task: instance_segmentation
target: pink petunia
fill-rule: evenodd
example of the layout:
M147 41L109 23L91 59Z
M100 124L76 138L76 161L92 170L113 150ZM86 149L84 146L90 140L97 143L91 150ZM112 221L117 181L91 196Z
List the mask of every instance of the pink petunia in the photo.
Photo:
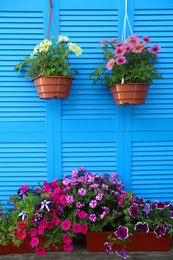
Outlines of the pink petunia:
M120 56L116 58L116 61L117 65L118 65L126 63L126 58L124 56Z
M135 39L139 37L135 34L131 36L128 36L128 40L131 41L133 39Z
M106 66L108 70L112 70L113 67L115 62L115 59L110 59L106 65Z
M86 170L84 166L82 166L78 168L82 171L85 171Z
M78 208L80 208L84 205L80 202L76 202L76 207Z
M98 201L102 200L102 198L103 194L99 194L97 195L96 196L96 200Z
M44 233L44 226L43 225L39 225L38 229L38 233L39 235L43 233Z
M19 240L24 240L27 234L25 230L23 229L19 229L18 231L17 229L16 236Z
M61 196L59 195L54 195L54 200L55 204L61 204L60 201Z
M15 210L18 210L18 208L16 204L15 206Z
M132 52L139 53L141 53L144 47L141 45L136 45L132 48Z
M93 200L89 202L89 206L92 208L95 208L97 204L97 201L95 200Z
M132 48L136 45L140 44L139 38L134 38L136 39L132 39L129 44L130 47Z
M51 209L48 213L51 217L52 216L56 215L56 210L55 209Z
M126 48L123 46L119 46L121 47L117 47L114 52L115 56L120 56L124 55L125 51L126 53Z
M80 211L82 212L78 212L78 217L81 218L85 218L89 215L84 211Z
M43 183L44 188L45 187L49 187L47 188L51 187L51 184L46 181Z
M161 47L156 44L152 46L150 50L152 52L150 53L156 54L160 49L161 51Z
M92 222L94 222L98 219L97 218L95 214L91 214L90 213L89 218Z
M80 231L81 233L86 234L86 233L88 229L88 225L86 224L80 226Z
M125 43L123 42L119 43L116 43L116 47L126 46L125 45Z
M69 196L66 196L67 203L73 203L74 199L72 195L67 195Z
M80 231L80 225L77 223L75 223L72 228L75 233L79 233Z
M62 238L65 244L72 243L72 239L71 241L70 236L69 234L65 234Z
M25 191L30 188L29 187L28 185L27 185L25 185L21 187L21 190Z
M14 202L13 198L11 197L10 196L10 201L7 201L9 202L7 203Z
M47 227L49 229L53 229L54 226L52 222L48 222Z
M125 46L126 52L127 53L129 53L131 49L132 48L128 45Z
M101 45L102 44L107 44L105 43L109 40L104 39L106 40L102 40L99 44Z
M37 230L34 228L30 228L30 229L29 233L31 237L35 237L37 234Z
M57 194L57 196L60 192L60 187L58 187L54 189L54 194Z
M69 244L65 245L63 246L65 247L63 247L66 252L71 251L73 251L73 245L67 245Z
M66 220L62 222L61 225L63 230L67 230L70 229L71 225L72 225L70 221Z
M64 206L68 205L67 204L67 202L66 195L62 195L60 199L61 204Z
M112 42L117 43L119 40L119 38L115 39L114 38L109 42L111 43Z
M82 188L81 187L78 191L78 195L79 194L83 196L86 194L86 189Z
M45 230L47 227L47 225L48 223L46 219L42 219L44 220L41 220L39 224L43 226Z
M46 249L42 247L39 247L36 251L36 253L40 256L41 255L45 255Z
M44 189L43 187L43 192L46 193L52 192L51 191L51 187L45 187Z
M36 237L32 237L31 242L30 240L30 244L32 248L38 245L39 241L40 240Z
M58 226L60 223L60 219L57 217L53 217L51 222L53 222L51 223L55 225L53 226Z
M148 36L144 36L142 37L143 41L147 42L151 42L151 40Z
M58 178L55 179L55 180L51 182L51 187L55 188L57 185Z
M35 192L38 192L42 190L38 188L36 188Z
M17 223L17 227L23 229L29 226L27 224L25 221L21 221Z

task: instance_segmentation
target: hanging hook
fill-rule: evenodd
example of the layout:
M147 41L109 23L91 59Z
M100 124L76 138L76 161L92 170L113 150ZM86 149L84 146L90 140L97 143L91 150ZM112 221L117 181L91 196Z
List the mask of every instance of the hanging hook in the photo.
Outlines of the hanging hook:
M49 0L50 4L51 9L52 7L52 2L53 1Z

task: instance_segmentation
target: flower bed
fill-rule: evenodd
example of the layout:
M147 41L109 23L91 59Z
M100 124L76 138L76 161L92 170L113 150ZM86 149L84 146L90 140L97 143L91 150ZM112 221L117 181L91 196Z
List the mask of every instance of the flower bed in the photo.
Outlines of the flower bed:
M77 169L73 170L71 176L66 176L61 180L56 179L50 183L44 182L40 187L35 190L31 189L26 184L17 191L17 195L11 197L9 202L15 205L14 209L3 208L1 204L0 227L0 233L1 237L0 244L5 245L12 241L14 245L18 246L25 241L26 236L30 236L29 244L34 248L39 255L44 255L52 243L57 249L64 243L63 250L68 251L73 251L72 238L77 236L78 233L112 231L114 235L109 235L106 242L104 242L105 250L111 253L113 244L121 244L123 248L116 253L127 258L125 248L127 242L127 249L130 242L137 235L135 234L152 231L156 238L165 237L167 233L172 235L173 229L173 207L170 202L146 201L142 198L136 197L130 192L124 190L118 174L101 174L86 172L84 167L80 167L79 172ZM46 240L44 241L40 240L43 235Z

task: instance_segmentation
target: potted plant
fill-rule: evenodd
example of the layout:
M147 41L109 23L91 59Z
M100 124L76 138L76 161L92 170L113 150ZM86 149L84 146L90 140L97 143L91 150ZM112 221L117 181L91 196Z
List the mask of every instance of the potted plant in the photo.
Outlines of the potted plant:
M137 35L132 36L128 36L128 39L124 42L118 43L119 39L114 39L110 41L106 40L102 40L100 43L104 47L97 47L103 51L102 62L96 66L95 70L91 73L90 78L94 77L93 85L95 85L99 80L107 85L110 89L116 104L119 105L127 105L132 104L136 105L140 104L144 104L147 96L147 92L149 88L149 85L153 83L153 80L159 79L163 79L161 75L159 75L157 70L153 66L156 62L158 58L157 53L162 48L154 44L149 50L146 44L152 40L147 36L142 37L141 41Z
M18 69L18 74L22 69L27 67L27 71L24 77L32 78L32 82L33 80L40 99L63 99L69 97L70 90L75 74L78 74L78 71L72 70L72 66L70 64L68 60L68 56L74 52L77 56L82 54L82 49L75 44L71 42L66 42L70 39L66 36L61 36L60 34L56 43L54 47L53 44L54 37L52 36L50 41L46 39L36 46L33 53L32 52L31 57L25 56L25 61L20 63L15 66L15 69Z
M69 202L66 208L66 211L71 222L74 230L76 233L81 232L86 235L87 251L107 251L111 253L116 250L118 255L127 257L125 250L130 251L163 251L169 250L173 228L173 206L171 205L171 201L167 202L151 201L144 201L144 199L136 197L132 194L123 190L123 184L118 178L118 174L110 174L106 173L102 175L101 174L86 172L84 167L80 167L80 172L76 169L72 171L72 179L66 176L62 184L65 188L67 196Z

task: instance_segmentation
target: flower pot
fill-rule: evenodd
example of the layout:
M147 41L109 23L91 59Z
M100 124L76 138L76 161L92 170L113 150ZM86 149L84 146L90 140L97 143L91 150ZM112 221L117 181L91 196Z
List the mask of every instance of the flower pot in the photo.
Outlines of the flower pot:
M36 247L32 248L30 244L31 238L29 235L27 235L24 240L22 244L18 247L12 244L14 243L10 242L11 243L5 246L1 245L0 246L0 255L3 254L7 254L24 253L32 253L36 251ZM63 247L64 245L62 242L61 248L60 246L57 250L52 243L49 247L49 251L64 251ZM39 237L39 241L42 243L44 243L44 237Z
M145 100L147 96L147 93L149 89L149 84L143 83L125 83L123 84L118 84L110 86L110 89L113 96L114 101L115 99L115 104L118 105L136 105L145 104Z
M31 80L33 81L39 95L39 98L42 99L48 100L53 99L61 99L68 98L71 88L73 77L61 76L40 76L33 79Z
M149 233L144 232L141 232L137 233L133 233L133 235L131 239L131 242L127 242L125 251L168 251L170 246L171 240L170 235L166 234L163 236L159 238L157 238L155 233L153 232L147 232ZM101 252L105 251L105 248L104 243L109 241L107 238L111 233L112 237L115 237L113 230L112 232L88 232L86 233L86 237L87 251L92 252ZM119 244L115 244L111 247L113 251L122 250L123 246Z

